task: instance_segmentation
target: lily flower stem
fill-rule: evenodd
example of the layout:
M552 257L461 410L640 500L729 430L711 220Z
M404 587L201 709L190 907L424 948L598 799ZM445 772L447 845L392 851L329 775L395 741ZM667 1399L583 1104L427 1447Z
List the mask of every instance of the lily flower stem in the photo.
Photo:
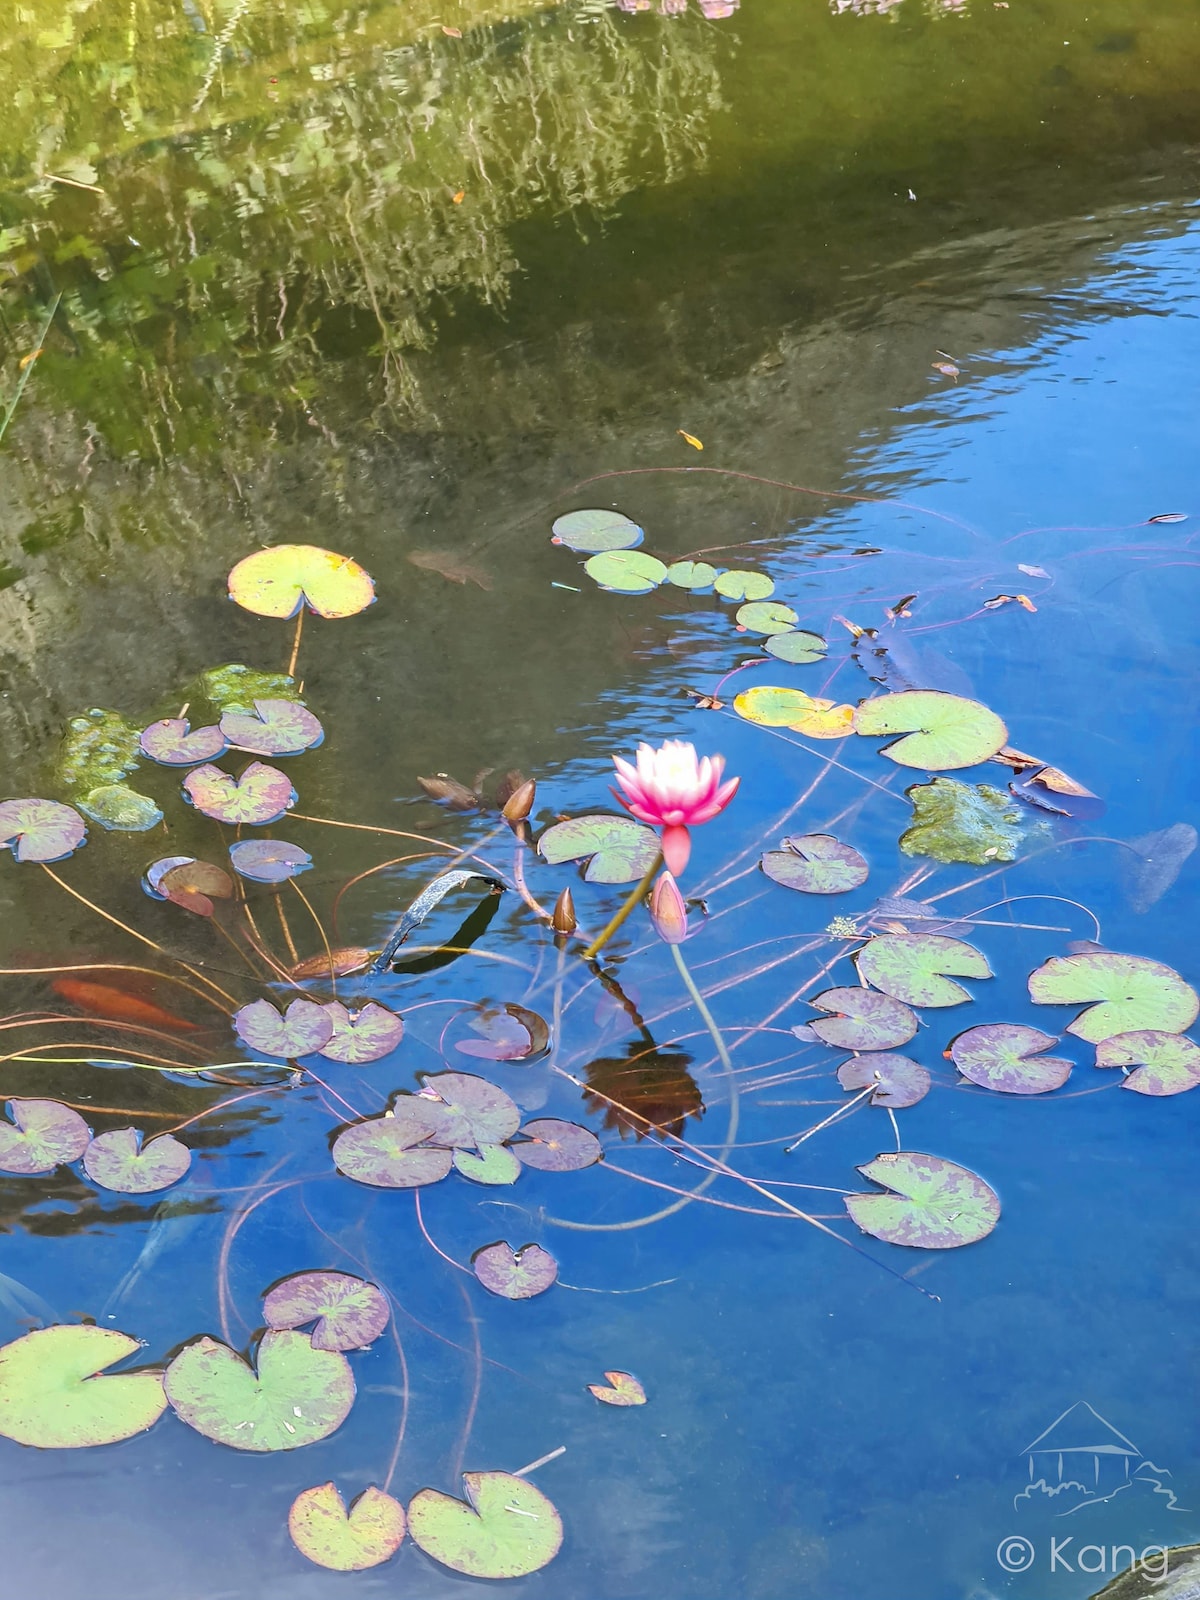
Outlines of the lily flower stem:
M646 897L663 862L663 856L659 850L647 872L633 890L622 906L600 933L582 953L583 959L590 961L619 929L635 909Z

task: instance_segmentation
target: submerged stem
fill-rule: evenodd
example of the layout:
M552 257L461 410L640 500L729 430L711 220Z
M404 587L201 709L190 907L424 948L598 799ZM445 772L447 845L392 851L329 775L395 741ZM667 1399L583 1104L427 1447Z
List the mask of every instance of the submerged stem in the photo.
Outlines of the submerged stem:
M582 953L584 960L591 960L628 918L636 907L646 896L663 861L662 852L658 851L651 866L618 911L601 932Z

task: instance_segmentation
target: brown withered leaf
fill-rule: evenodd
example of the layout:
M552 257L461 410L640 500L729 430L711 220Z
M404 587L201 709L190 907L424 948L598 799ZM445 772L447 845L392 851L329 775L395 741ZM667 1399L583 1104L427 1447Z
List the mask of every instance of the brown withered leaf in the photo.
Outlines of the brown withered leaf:
M1012 594L1004 593L983 602L983 609L995 609L1009 603L1017 603L1030 612L1036 612L1037 608L1028 596L1022 593Z
M416 781L430 798L456 811L469 811L479 809L482 801L477 793L446 774L438 774L432 777L418 776Z
M470 583L488 592L494 587L489 572L467 560L457 552L443 548L430 549L420 549L408 552L406 560L420 569L436 573L449 581L462 585Z
M725 703L714 697L693 689L687 688L684 692L696 702L695 708L705 710L718 710L723 709Z

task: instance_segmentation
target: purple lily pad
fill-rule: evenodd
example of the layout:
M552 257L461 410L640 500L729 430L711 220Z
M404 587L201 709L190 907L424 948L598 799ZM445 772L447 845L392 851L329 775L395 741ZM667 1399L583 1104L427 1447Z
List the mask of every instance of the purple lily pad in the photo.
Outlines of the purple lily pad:
M85 820L72 807L53 800L30 798L0 802L0 846L9 846L18 862L53 862L69 856L85 842L87 831Z
M424 1092L434 1091L444 1110L437 1142L455 1147L471 1149L501 1143L517 1131L520 1123L520 1114L514 1102L502 1089L475 1075L453 1072L423 1076Z
M944 1158L913 1152L887 1152L857 1170L891 1192L854 1194L844 1198L848 1212L861 1229L874 1237L894 1244L927 1249L955 1248L975 1242L993 1231L1000 1214L999 1196L978 1175Z
M291 1001L284 1016L268 1000L260 999L243 1006L232 1019L237 1034L249 1048L263 1054L289 1060L320 1052L333 1036L334 1025L324 1006L303 998Z
M532 1039L527 1028L508 1008L499 1011L489 1007L480 1007L468 1025L481 1037L456 1040L455 1049L462 1054L482 1059L500 1061L524 1059L531 1054Z
M299 702L279 699L259 699L254 702L255 714L227 711L221 716L219 731L229 745L254 754L275 757L297 755L320 744L324 736L322 725L316 716Z
M391 1114L370 1118L341 1130L334 1142L332 1154L337 1168L354 1181L380 1188L415 1188L443 1180L452 1169L452 1151L423 1142L431 1136L436 1136L441 1124L441 1110L437 1103L416 1095L399 1096Z
M859 1051L887 1051L906 1043L916 1035L918 1019L908 1006L888 995L859 987L848 987L829 989L809 1002L813 1006L832 1015L814 1020L807 1025L820 1040L835 1048Z
M1040 1054L1058 1042L1057 1037L1027 1025L998 1023L974 1027L958 1035L951 1043L948 1054L964 1077L982 1087L1004 1093L1026 1095L1046 1093L1061 1087L1070 1076L1073 1064L1068 1059L1045 1056Z
M785 840L783 849L764 853L761 862L762 871L775 882L792 889L811 894L835 894L850 891L865 882L869 874L867 862L858 851L827 834L814 834Z
M220 728L215 725L208 725L192 730L186 718L165 718L151 724L141 732L139 742L142 753L151 760L166 766L192 766L212 761L226 750L227 741Z
M299 847L283 841L271 839L250 839L231 844L229 852L231 864L241 876L256 882L281 883L311 868L313 864L311 855Z
M869 1103L873 1106L889 1107L893 1109L906 1108L918 1103L930 1091L931 1075L925 1067L902 1055L880 1052L851 1058L837 1069L838 1082L847 1090L862 1090L875 1085Z
M1125 1077L1122 1087L1141 1094L1159 1097L1171 1096L1191 1089L1200 1084L1200 1050L1194 1042L1181 1035L1146 1029L1111 1036L1097 1043L1095 1064L1099 1068L1134 1066L1135 1070Z
M13 1123L0 1121L0 1171L22 1175L43 1174L81 1158L91 1139L91 1131L78 1111L54 1101L39 1099L12 1099L6 1104Z
M385 1296L376 1285L355 1276L335 1271L305 1271L291 1276L271 1288L264 1299L263 1311L267 1326L273 1329L296 1329L315 1321L311 1341L314 1349L344 1351L368 1346L384 1331L389 1319L389 1307Z
M370 1002L356 1013L351 1013L341 1002L328 1002L323 1008L332 1026L331 1038L319 1051L325 1058L351 1064L361 1064L379 1059L391 1053L403 1037L404 1025L400 1017L377 1003Z
M142 1131L131 1127L106 1132L93 1139L84 1153L83 1165L91 1180L106 1189L133 1194L151 1193L168 1187L180 1180L188 1172L192 1158L191 1149L169 1134L161 1134L142 1145Z
M528 1244L515 1251L506 1241L500 1241L476 1251L472 1259L472 1267L480 1283L493 1294L513 1300L531 1298L550 1289L558 1277L558 1264L554 1257L537 1244Z
M556 1119L545 1118L526 1123L520 1130L524 1139L511 1145L513 1152L524 1165L537 1170L562 1172L582 1170L602 1159L602 1148L599 1141L591 1131L581 1125Z
M212 764L197 767L184 778L183 789L186 798L204 815L229 824L265 825L276 822L296 803L297 795L286 775L277 769L257 761L250 764L237 779Z

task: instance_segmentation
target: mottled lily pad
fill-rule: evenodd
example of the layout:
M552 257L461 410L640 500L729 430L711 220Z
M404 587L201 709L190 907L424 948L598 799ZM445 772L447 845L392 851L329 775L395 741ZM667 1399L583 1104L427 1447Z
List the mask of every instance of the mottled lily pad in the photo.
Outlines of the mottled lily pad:
M601 588L614 592L633 594L647 593L656 588L666 579L667 568L664 563L645 552L634 550L615 550L592 555L585 564L584 570Z
M554 1257L537 1244L528 1244L515 1251L506 1241L499 1241L478 1251L472 1256L472 1267L480 1283L492 1293L513 1300L531 1298L550 1289L558 1277L558 1264Z
M991 1232L1000 1216L1000 1200L994 1191L975 1173L943 1158L914 1152L884 1153L857 1170L892 1192L849 1195L844 1201L852 1218L864 1232L889 1243L927 1249L953 1248L976 1242Z
M773 594L775 587L773 580L763 573L739 569L732 569L721 572L714 581L714 590L724 598L741 602L766 600Z
M338 1169L352 1180L375 1187L403 1189L419 1187L443 1180L452 1169L452 1151L423 1142L438 1135L443 1123L440 1104L418 1095L399 1096L391 1114L367 1119L343 1129L333 1143L333 1159Z
M980 702L933 690L912 690L875 697L860 704L855 717L855 731L864 736L906 735L879 752L901 765L932 770L971 767L994 756L1007 742L1007 729L999 717Z
M108 1131L95 1137L84 1152L83 1164L89 1178L103 1188L123 1193L144 1194L167 1188L185 1176L191 1165L191 1150L171 1134L161 1134L143 1145L141 1130L132 1127Z
M189 766L213 761L225 751L227 742L219 727L215 725L202 726L193 730L187 718L165 718L151 724L141 732L139 742L142 754L163 766Z
M10 1099L6 1108L12 1122L0 1121L0 1172L24 1175L43 1174L80 1159L91 1140L91 1130L78 1111L52 1100L40 1099Z
M235 565L228 577L229 594L241 607L257 615L285 619L291 618L306 604L311 611L324 618L343 618L359 613L375 600L374 581L356 561L322 548L306 545L280 545L256 551Z
M1122 1087L1143 1094L1158 1097L1170 1096L1190 1090L1200 1084L1200 1047L1182 1035L1154 1030L1139 1030L1108 1037L1097 1043L1095 1065L1099 1068L1135 1066L1135 1070L1125 1077Z
M474 1151L456 1147L453 1156L454 1166L463 1176L476 1183L493 1186L508 1186L515 1182L520 1175L521 1165L513 1151L505 1144L484 1144Z
M766 639L764 647L768 653L780 660L794 665L809 664L825 658L828 649L827 642L822 636L806 630L792 628L788 630L775 633Z
M629 1373L617 1370L605 1371L606 1385L588 1384L588 1390L597 1400L614 1407L640 1406L646 1403L646 1394L643 1385Z
M1042 1055L1057 1042L1057 1038L1030 1026L1000 1023L983 1025L964 1031L952 1041L948 1053L963 1076L979 1086L1004 1093L1025 1095L1046 1093L1061 1087L1072 1073L1070 1060Z
M321 1052L333 1036L333 1020L325 1006L303 998L298 998L289 1004L283 1016L268 1000L260 999L241 1007L232 1020L237 1034L249 1048L259 1053L287 1060Z
M235 842L229 852L231 864L241 876L256 882L281 883L310 869L313 864L311 855L299 847L281 840L269 839L254 839Z
M554 824L543 832L538 841L538 851L547 862L555 865L570 861L587 860L586 881L612 884L638 881L645 875L658 855L660 846L657 833L631 818L602 815L585 815Z
M591 1131L578 1124L545 1117L525 1124L520 1129L522 1138L511 1147L523 1165L539 1170L561 1172L581 1170L601 1160L603 1151L599 1141Z
M622 513L616 510L599 508L586 508L571 512L557 518L552 525L552 541L580 553L597 553L629 549L641 544L644 535L643 529Z
M910 855L924 855L945 863L958 862L981 865L994 861L1014 861L1022 834L1021 816L1003 792L989 785L971 785L940 776L923 785L916 785L905 791L913 807L913 822L899 839L901 849Z
M874 1091L869 1100L870 1105L897 1109L910 1107L925 1097L931 1087L931 1076L926 1068L906 1057L896 1054L882 1052L851 1058L839 1067L836 1075L843 1089L860 1091L873 1086Z
M772 601L754 601L742 605L736 613L736 623L747 631L767 635L782 635L790 632L798 620L797 613L787 605Z
M879 936L869 940L854 957L860 975L875 987L907 1005L937 1007L956 1005L972 998L970 992L945 974L981 979L992 977L991 969L982 953L965 942L942 935L901 934Z
M109 831L145 832L163 820L163 811L153 800L124 784L112 784L92 789L77 800L79 810L87 817Z
M325 731L316 716L300 703L286 699L258 699L253 714L229 711L221 715L219 731L230 746L261 756L284 757L299 754L321 744Z
M325 1058L351 1064L360 1064L377 1060L391 1053L403 1038L404 1024L399 1016L375 1002L368 1002L359 1012L351 1013L342 1003L334 1001L323 1007L332 1025L332 1035L319 1051Z
M167 1402L159 1372L138 1372L101 1376L107 1368L143 1350L140 1341L112 1328L84 1324L55 1326L32 1332L0 1348L0 1434L22 1444L42 1448L74 1448L111 1444L149 1429L163 1412Z
M390 1316L386 1297L376 1285L355 1276L329 1269L296 1273L275 1285L264 1298L263 1313L267 1326L273 1330L298 1329L315 1322L310 1338L315 1349L341 1351L367 1347L385 1330Z
M297 796L287 776L277 769L260 762L252 762L237 779L211 764L201 766L188 773L183 785L185 797L204 815L229 824L265 825L278 821L295 803Z
M807 1025L819 1039L834 1048L861 1051L888 1051L906 1043L916 1035L918 1023L914 1012L895 998L868 989L847 986L829 989L809 1002L815 1008L831 1014L815 1020Z
M409 1532L417 1547L445 1566L473 1577L496 1579L523 1577L547 1565L560 1550L563 1534L561 1519L551 1501L526 1479L502 1472L464 1473L465 1502L430 1488L420 1490L408 1504Z
M391 1496L371 1485L352 1502L349 1511L333 1481L300 1492L291 1506L288 1519L289 1533L296 1548L311 1562L326 1569L343 1572L360 1571L378 1566L392 1557L404 1541L407 1520L402 1505Z
M1148 958L1105 952L1051 958L1029 976L1029 993L1036 1004L1076 1004L1086 1001L1101 1002L1080 1013L1068 1026L1066 1031L1095 1044L1114 1035L1149 1030L1182 1034L1200 1015L1200 997L1172 968Z
M475 1075L455 1072L444 1072L433 1075L422 1075L423 1089L437 1095L442 1111L437 1137L439 1144L468 1149L500 1144L516 1132L520 1123L520 1114L513 1100L500 1088Z
M850 891L865 882L869 874L867 862L858 851L827 834L814 834L783 840L784 849L764 853L760 863L763 871L772 881L792 889L811 894L835 894Z
M347 1417L356 1394L350 1365L342 1353L315 1348L307 1335L292 1331L269 1331L263 1335L257 1349L257 1371L233 1349L206 1336L186 1345L168 1365L163 1380L169 1402L181 1420L211 1440L242 1450L260 1452L289 1450L317 1442L333 1433Z
M700 561L683 560L671 564L667 570L667 581L679 588L695 591L709 588L714 584L718 570L706 562Z
M87 831L85 820L70 806L49 799L29 798L0 802L0 845L9 847L18 862L54 862L69 856L85 842Z

